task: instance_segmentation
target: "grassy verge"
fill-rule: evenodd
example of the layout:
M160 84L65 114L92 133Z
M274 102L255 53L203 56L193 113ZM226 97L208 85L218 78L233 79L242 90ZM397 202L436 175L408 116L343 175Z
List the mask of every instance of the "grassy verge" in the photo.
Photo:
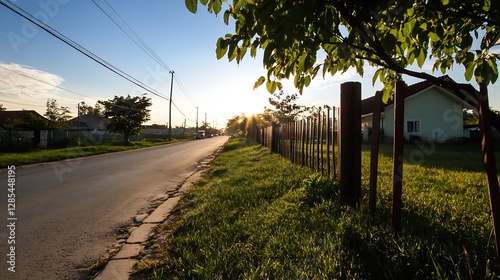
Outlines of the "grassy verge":
M467 151L459 152L438 147L419 159L413 151L425 151L420 147L410 147L406 150L408 157L404 170L403 213L403 228L400 234L394 235L390 227L391 186L391 158L382 151L380 161L378 211L374 220L368 215L366 194L361 210L356 211L339 204L337 183L317 176L305 169L295 166L257 145L249 144L240 139L232 139L226 144L225 151L214 161L204 177L186 195L177 207L172 221L158 232L161 242L153 246L155 259L140 263L144 278L153 279L461 279L493 279L492 263L496 262L491 236L491 223L485 177L481 170L480 157L475 154L476 147L462 147ZM363 180L365 195L368 181L369 152L363 151Z
M60 160L108 153L143 148L161 145L178 141L177 139L172 141L133 141L130 145L116 144L109 144L92 146L64 148L58 149L52 149L36 150L27 152L7 153L0 153L0 168L5 168L10 165L18 166L36 163L56 161Z

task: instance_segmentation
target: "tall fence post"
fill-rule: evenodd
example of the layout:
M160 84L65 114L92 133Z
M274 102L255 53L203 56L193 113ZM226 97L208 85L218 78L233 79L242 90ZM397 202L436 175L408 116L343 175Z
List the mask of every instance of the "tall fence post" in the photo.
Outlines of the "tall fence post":
M491 126L489 103L487 86L483 83L480 84L479 101L479 113L481 136L482 140L481 142L482 146L483 164L487 174L490 204L493 222L493 226L495 238L495 245L497 257L500 257L500 200L499 185L496 164Z
M373 217L375 215L376 207L377 184L378 166L379 143L380 141L380 122L381 118L382 96L382 91L377 91L375 95L375 104L373 109L372 128L371 142L370 165L370 182L369 193L370 191L369 202L370 213Z
M333 177L337 179L337 159L335 149L335 144L338 143L338 137L337 133L338 123L338 119L337 115L339 110L334 106L332 112L333 117L332 118L332 153L333 173Z
M277 124L273 123L272 125L271 136L271 151L274 153L278 153L279 151L279 147L278 149L279 143L279 133Z
M394 231L397 232L400 230L401 219L402 197L403 166L404 131L404 109L405 91L406 91L404 82L400 80L396 84L396 90L394 96L394 127L393 160L393 194L392 217L392 226Z
M361 194L361 83L357 82L348 82L341 85L340 96L340 129L339 146L340 196L342 202L353 207L359 206Z

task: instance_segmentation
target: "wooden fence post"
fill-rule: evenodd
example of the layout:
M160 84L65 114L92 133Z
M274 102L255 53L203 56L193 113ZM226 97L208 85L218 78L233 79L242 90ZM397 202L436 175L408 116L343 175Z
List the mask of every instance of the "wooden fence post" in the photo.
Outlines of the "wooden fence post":
M279 149L278 150L279 140L279 133L278 129L277 124L273 123L272 125L271 136L271 151L274 153L278 153Z
M357 82L348 82L341 85L340 96L340 126L339 149L339 156L340 164L339 168L340 174L340 198L342 203L355 207L359 206L361 193L361 103L361 83Z
M327 175L329 179L331 176L331 149L330 151L331 143L331 130L330 113L330 108L327 108L326 125L326 132L327 152Z
M404 82L400 80L396 84L396 91L394 95L394 127L393 160L393 194L392 217L392 226L394 231L397 232L400 230L401 219L402 197L403 164L404 133L404 109L405 91L406 91Z
M338 140L338 137L336 131L336 127L338 127L338 121L337 114L338 111L334 105L332 112L332 153L333 173L333 177L337 179L337 159L335 149L335 144Z
M373 109L372 128L371 142L370 165L370 193L369 202L370 214L374 217L376 212L377 188L378 162L379 147L380 137L380 122L381 118L382 96L382 91L377 91L375 95L375 104Z
M491 212L492 212L493 226L495 238L495 242L497 257L500 257L500 198L499 185L496 167L496 162L495 158L491 125L489 104L487 86L481 82L480 86L479 99L479 113L480 127L482 142L481 141L482 146L483 164L486 170L487 175Z
M306 159L307 161L306 154L306 147L307 127L307 120L303 120L301 121L302 139L302 161L301 159L302 166L306 166Z

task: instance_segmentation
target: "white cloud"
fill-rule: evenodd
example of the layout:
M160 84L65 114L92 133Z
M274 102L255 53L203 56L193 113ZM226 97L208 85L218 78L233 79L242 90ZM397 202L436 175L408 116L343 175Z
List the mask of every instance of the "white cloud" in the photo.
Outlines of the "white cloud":
M11 63L0 62L0 75L2 78L0 81L0 104L9 110L18 110L22 109L31 110L35 110L41 113L45 112L47 99L57 99L59 106L68 106L72 112L77 111L72 107L76 107L75 100L81 100L82 98L75 99L66 96L65 91L60 88L58 88L64 80L61 76L47 72L39 70L29 66ZM89 103L93 104L91 100Z

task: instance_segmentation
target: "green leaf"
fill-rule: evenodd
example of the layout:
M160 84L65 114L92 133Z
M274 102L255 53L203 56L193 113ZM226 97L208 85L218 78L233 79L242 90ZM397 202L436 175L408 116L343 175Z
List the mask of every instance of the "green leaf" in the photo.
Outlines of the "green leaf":
M308 76L305 76L304 80L304 84L307 88L310 84L311 80L311 76L310 75L306 75Z
M232 44L229 46L228 57L228 58L230 62L235 58L236 58L237 54L237 47L236 49L237 45L236 44Z
M277 90L276 89L277 86L275 81L269 81L269 79L266 83L266 87L268 91L268 92L273 93Z
M382 96L382 99L383 103L387 103L388 101L392 96L392 89L389 89L385 87L384 88L382 91L383 92Z
M229 18L231 14L232 13L228 10L227 9L224 13L223 18L224 23L227 25L229 24Z
M264 76L260 76L262 77L259 77L257 81L256 81L254 85L253 90L255 90L260 86L266 81L266 78Z
M488 59L488 65L490 66L491 74L491 82L494 83L495 83L499 75L497 66L496 61L493 57L492 59Z
M197 1L199 0L185 0L185 4L187 8L191 13L195 14L197 11L197 6L198 2Z
M271 42L265 46L263 46L264 50L264 54L263 59L264 63L267 63L269 61L273 51L274 51L275 44Z
M206 6L209 0L200 0L200 2L201 4Z
M440 40L440 38L438 34L433 32L429 32L429 36L432 41L439 42Z
M220 59L226 54L227 50L227 42L223 38L219 38L216 44L216 56L218 60Z
M219 14L222 8L222 1L220 0L211 0L209 6L211 3L211 6L213 10L213 11L216 15Z
M299 57L299 61L297 62L299 62L298 66L301 71L305 71L306 68L305 63L306 65L306 60L308 56L306 53L304 54L303 55Z
M421 68L425 62L426 58L426 54L424 49L422 48L421 47L419 54L417 58L417 63L419 68Z
M372 78L372 85L376 85L375 84L382 71L384 71L384 69L382 68L378 69L377 69L374 74Z
M473 62L469 63L466 67L466 70L464 75L467 81L470 81L472 79L474 72L475 67L475 63Z

